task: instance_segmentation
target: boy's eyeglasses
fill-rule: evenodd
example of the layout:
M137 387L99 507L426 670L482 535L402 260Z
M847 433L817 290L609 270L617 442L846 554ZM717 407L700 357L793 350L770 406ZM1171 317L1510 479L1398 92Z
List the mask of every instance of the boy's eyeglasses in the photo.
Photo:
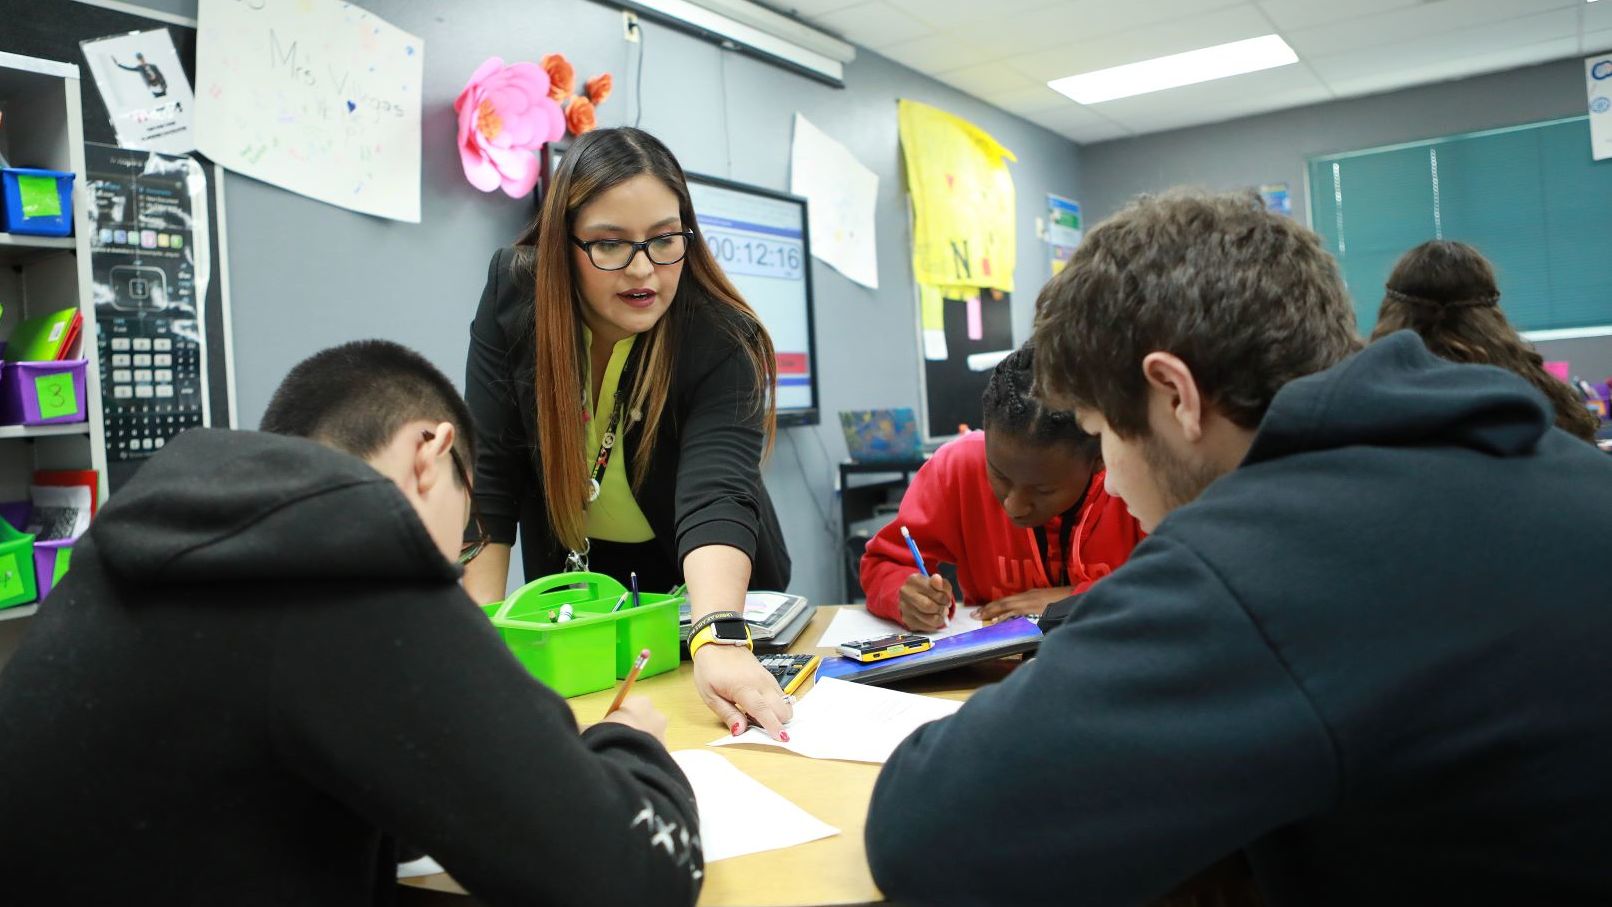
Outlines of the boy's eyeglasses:
M691 229L658 235L641 242L613 239L584 241L572 236L572 242L585 251L595 268L606 271L622 270L629 266L634 257L642 250L651 263L658 265L671 265L680 261L686 256L690 239L694 234Z
M457 561L458 565L463 566L474 560L488 543L489 538L476 505L470 476L455 448L450 447L448 452L458 477L470 500L471 522L475 532L475 539L463 545ZM435 440L435 434L428 430L422 430L422 438L427 442Z

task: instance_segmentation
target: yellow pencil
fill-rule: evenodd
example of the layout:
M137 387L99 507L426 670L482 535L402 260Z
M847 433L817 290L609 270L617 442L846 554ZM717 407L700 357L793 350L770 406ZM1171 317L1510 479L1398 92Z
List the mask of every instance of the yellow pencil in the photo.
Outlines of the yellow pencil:
M640 653L606 712L606 718L619 709L637 678L651 657L651 649L645 648Z

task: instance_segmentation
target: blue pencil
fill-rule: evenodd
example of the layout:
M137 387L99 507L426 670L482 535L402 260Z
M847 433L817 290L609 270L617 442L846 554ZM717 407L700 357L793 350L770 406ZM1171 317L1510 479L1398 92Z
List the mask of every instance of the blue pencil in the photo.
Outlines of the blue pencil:
M918 547L908 531L907 527L903 526L899 528L912 555L918 570L926 579L930 575L927 569Z

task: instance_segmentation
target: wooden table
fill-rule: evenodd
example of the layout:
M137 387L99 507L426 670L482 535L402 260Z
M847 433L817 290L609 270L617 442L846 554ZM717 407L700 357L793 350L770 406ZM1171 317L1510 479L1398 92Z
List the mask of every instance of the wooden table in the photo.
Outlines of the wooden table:
M845 905L878 902L883 897L871 878L863 844L863 827L879 765L814 759L767 747L736 746L718 749L733 765L818 818L840 829L840 834L798 846L728 859L707 865L699 904L717 907L724 905ZM724 735L725 729L694 692L691 665L685 662L675 671L640 681L634 691L649 696L668 719L667 744L670 750L701 748ZM905 691L962 700L982 685L1002 679L1019 661L1016 657L921 677L898 686ZM569 699L579 724L597 722L613 697L614 689ZM830 653L813 647L839 607L823 606L790 651ZM464 894L464 890L445 873L402 882L429 891Z

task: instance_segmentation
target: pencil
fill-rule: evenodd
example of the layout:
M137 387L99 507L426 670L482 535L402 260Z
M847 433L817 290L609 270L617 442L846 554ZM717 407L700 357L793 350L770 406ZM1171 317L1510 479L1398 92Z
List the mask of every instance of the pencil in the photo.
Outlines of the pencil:
M651 656L651 649L645 648L640 653L618 691L606 713L606 718L619 709L634 683L647 663Z
M904 525L900 527L901 534L905 540L915 562L917 568L922 575L927 578L930 574L926 567L916 542L912 538L907 528Z
M640 598L639 589L636 572L630 572L630 585L633 608L638 608L640 604Z

